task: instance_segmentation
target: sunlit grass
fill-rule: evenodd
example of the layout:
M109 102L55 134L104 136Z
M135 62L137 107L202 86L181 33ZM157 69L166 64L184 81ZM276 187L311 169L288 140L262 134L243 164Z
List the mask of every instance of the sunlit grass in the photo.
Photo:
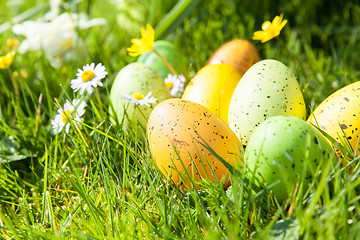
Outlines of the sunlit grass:
M220 184L201 182L201 190L183 191L164 179L153 163L147 141L131 132L124 132L120 123L111 120L109 95L113 80L120 69L136 59L127 55L126 48L131 45L130 38L139 37L139 26L144 27L148 22L155 27L178 1L141 0L146 10L137 9L145 16L133 20L134 28L127 23L125 27L117 22L118 12L130 15L130 10L118 9L109 1L84 1L77 4L73 1L64 1L63 10L70 12L86 12L91 18L102 17L109 22L103 26L95 26L87 30L79 30L80 37L85 41L86 51L85 57L66 62L62 68L54 68L41 51L33 51L17 55L9 71L0 69L0 155L8 155L14 158L24 156L22 160L7 163L0 159L0 235L2 239L160 239L247 239L251 237L265 239L286 233L293 237L299 236L305 239L355 239L360 235L359 210L360 197L359 193L360 175L359 157L354 157L347 166L327 164L321 175L314 178L307 192L299 190L286 202L279 202L268 189L255 189L241 167L231 176L232 186L226 190ZM277 59L293 69L304 93L308 113L331 93L345 85L359 80L360 18L360 6L350 1L343 5L319 0L294 3L287 1L274 2L256 0L247 2L234 1L209 1L200 3L176 26L168 25L169 31L164 31L163 38L173 42L187 59L190 75L195 73L203 66L214 50L226 41L236 38L251 39L252 34L260 27L262 22L284 12L289 23L282 31L282 38L296 59L292 59L276 40L262 44L255 42L263 59L270 58ZM56 113L58 107L76 96L70 86L70 81L76 77L77 69L91 62L104 64L108 73L102 88L98 88L102 106L94 95L89 98L82 128L72 128L70 134L52 135L50 122ZM0 1L0 24L19 18L19 14L38 6L28 17L33 20L49 11L47 1ZM14 35L9 28L0 34L0 55L4 55L6 39L10 37L24 38ZM19 84L19 95L15 91L11 77ZM13 149L16 154L10 154L8 149ZM323 6L329 7L331 14Z

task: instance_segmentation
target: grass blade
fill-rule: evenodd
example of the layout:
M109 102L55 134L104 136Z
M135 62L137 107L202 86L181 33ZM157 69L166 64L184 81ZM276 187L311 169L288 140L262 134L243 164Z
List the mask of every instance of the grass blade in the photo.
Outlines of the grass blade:
M155 29L155 40L163 38L175 29L182 21L185 18L190 14L201 0L181 0L167 13L157 25Z

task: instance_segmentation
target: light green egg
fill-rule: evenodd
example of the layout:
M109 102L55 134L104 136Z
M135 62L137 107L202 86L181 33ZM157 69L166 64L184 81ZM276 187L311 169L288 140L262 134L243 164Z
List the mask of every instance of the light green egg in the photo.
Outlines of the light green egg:
M244 145L246 145L249 138L257 126L270 117L280 115L285 115L294 116L302 119L306 119L306 108L302 92L300 88L299 84L291 70L282 63L276 60L269 59L253 64L243 76L235 89L230 102L228 119L230 128L234 131Z
M130 127L134 127L139 130L139 126L142 132L146 127L147 121L153 108L159 103L171 97L170 93L163 80L157 72L141 63L135 63L131 63L120 70L113 83L110 94L110 99L113 106L113 111L110 106L110 110L113 119L117 119L121 126L127 129ZM127 99L135 93L139 93L145 96L150 92L152 92L151 97L156 98L156 103L149 106L143 105L136 105Z
M317 175L324 165L328 163L331 155L333 151L329 142L319 131L304 120L291 116L275 116L263 122L255 130L250 138L245 151L245 157L246 173L248 177L254 179L253 176L257 179L256 183L260 186L272 186L271 190L276 197L280 201L286 200L294 189L297 182L302 183L305 191L308 184L316 174Z
M182 74L186 76L185 60L180 54L172 43L164 40L159 40L154 42L154 48L161 56L165 58L176 71L178 74ZM166 78L168 74L172 74L171 70L168 67L155 52L149 51L139 56L137 61L142 63L158 72L161 77Z

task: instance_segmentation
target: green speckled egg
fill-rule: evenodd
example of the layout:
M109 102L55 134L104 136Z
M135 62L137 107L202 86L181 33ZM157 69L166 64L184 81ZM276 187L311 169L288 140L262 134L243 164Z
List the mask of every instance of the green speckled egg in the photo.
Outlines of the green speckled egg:
M232 96L229 108L229 114L228 119L230 127L240 139L245 146L249 137L258 125L270 117L280 115L285 115L294 116L305 120L306 116L306 108L302 92L296 78L289 68L280 62L272 59L267 59L254 64L243 76L239 82Z
M154 42L154 49L170 63L172 67L176 70L178 74L185 74L185 67L184 60L172 43L164 40L159 40ZM142 63L158 72L161 77L166 78L169 73L173 73L170 70L160 58L157 54L152 51L141 54L137 61Z
M111 113L114 117L116 113L118 121L123 124L123 128L128 128L131 122L131 126L140 126L145 129L149 115L156 104L150 104L150 107L143 105L139 105L134 109L135 105L127 100L123 99L123 96L130 96L135 93L139 93L145 96L151 91L153 97L157 98L157 103L161 102L171 97L170 93L163 80L157 72L141 63L131 63L120 70L115 79L110 93L110 99L114 109L115 113ZM110 110L112 112L111 107Z
M319 131L304 120L291 116L275 116L263 122L255 130L249 140L245 153L245 162L248 176L257 178L260 184L269 186L277 182L271 189L280 202L288 198L298 180L303 183L305 188L310 181L314 174L318 174L318 166L323 163L328 162L330 155L333 151L329 142Z

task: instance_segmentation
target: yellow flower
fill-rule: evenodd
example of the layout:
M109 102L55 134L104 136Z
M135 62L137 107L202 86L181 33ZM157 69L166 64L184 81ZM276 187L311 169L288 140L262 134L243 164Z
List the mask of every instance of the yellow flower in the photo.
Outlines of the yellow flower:
M150 51L154 49L153 44L154 46L154 37L155 33L154 30L150 24L147 24L146 29L146 30L143 28L141 28L141 34L142 38L140 39L131 39L132 45L130 48L127 48L127 52L128 50L130 56L137 56L142 54L143 53Z
M8 69L13 62L14 61L15 51L12 51L3 56L0 56L0 69Z
M14 38L8 38L6 41L6 45L10 48L14 48L16 49L19 45L19 40L18 40Z
M262 31L256 31L253 36L252 39L255 40L261 40L261 43L263 43L270 40L275 37L279 35L282 28L286 25L287 21L288 20L282 20L283 16L283 14L280 14L280 16L276 16L273 20L272 22L268 21L265 21L262 25Z

